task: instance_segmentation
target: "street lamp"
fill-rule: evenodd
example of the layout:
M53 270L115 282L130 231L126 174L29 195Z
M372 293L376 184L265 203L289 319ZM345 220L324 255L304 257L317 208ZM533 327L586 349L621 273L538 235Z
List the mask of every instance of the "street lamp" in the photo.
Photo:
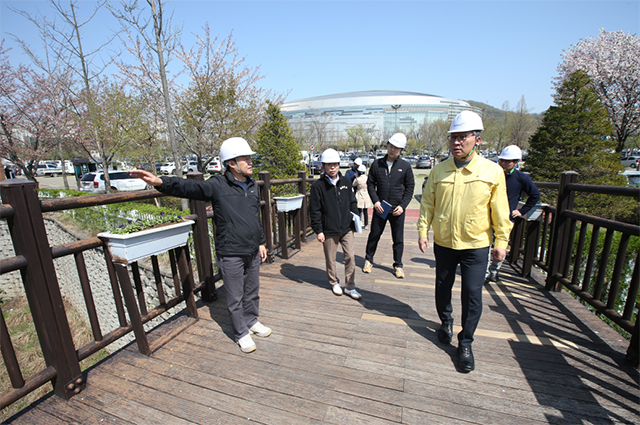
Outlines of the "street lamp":
M392 109L394 109L395 113L395 127L394 131L398 131L398 127L397 112L400 107L401 109L401 105L399 104L395 105L391 105Z

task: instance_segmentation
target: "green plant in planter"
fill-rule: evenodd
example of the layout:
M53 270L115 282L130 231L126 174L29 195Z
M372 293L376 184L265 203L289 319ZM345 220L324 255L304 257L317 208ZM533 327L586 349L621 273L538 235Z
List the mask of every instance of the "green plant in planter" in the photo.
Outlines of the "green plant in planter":
M150 219L129 220L128 224L123 224L110 230L111 234L127 234L160 226L166 224L182 222L183 218L179 215L174 215L173 213L165 214L164 212L160 212L160 214Z

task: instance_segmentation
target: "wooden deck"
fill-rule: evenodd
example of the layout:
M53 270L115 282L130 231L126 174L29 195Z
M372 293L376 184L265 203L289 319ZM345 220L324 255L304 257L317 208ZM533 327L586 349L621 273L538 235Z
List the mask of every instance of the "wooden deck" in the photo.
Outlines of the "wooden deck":
M397 280L391 273L392 256L389 229L383 235L372 274L361 273L367 232L356 236L357 270L356 285L364 297L359 301L333 295L326 281L321 245L312 239L286 261L279 259L261 269L261 322L274 329L269 339L255 338L258 350L244 355L231 339L230 326L223 300L199 305L200 320L148 358L139 354L134 343L87 372L88 388L68 402L48 396L8 422L15 424L249 424L425 424L525 424L640 423L638 371L623 362L627 343L566 293L549 293L532 279L523 279L510 267L503 267L502 283L485 286L484 311L473 347L477 369L467 375L455 371L456 345L442 346L435 335L439 326L434 304L434 254L424 255L418 251L415 224L406 223L405 280ZM456 298L453 311L459 319L460 307Z

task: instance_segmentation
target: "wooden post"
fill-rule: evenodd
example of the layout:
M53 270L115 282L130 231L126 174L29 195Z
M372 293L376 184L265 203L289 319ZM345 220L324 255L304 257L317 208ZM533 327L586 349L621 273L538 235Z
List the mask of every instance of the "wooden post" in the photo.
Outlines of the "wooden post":
M307 220L308 216L307 195L307 175L305 171L299 171L298 176L301 180L299 184L299 193L304 195L299 215L299 228L297 232L302 232L301 239L302 242L306 242L306 231L308 226L308 222Z
M301 249L301 220L301 209L297 209L297 210L290 212L294 215L293 219L294 239L294 245L296 249Z
M541 220L534 220L536 221L526 222L526 234L522 272L522 276L526 277L530 276L535 254L539 245L540 232Z
M263 171L259 173L259 179L263 182L260 199L265 202L262 212L262 216L263 230L265 235L267 252L267 262L272 263L274 260L274 249L272 233L271 218L271 214L270 181L270 175L268 171Z
M549 270L546 281L546 289L558 292L561 290L561 285L554 276L559 270L563 270L565 262L570 258L571 246L571 241L568 239L571 232L570 221L563 213L568 210L572 210L574 206L575 193L567 189L566 186L571 183L576 183L578 179L578 173L571 171L566 171L561 174L556 211L556 223L552 237L552 241L549 252Z
M193 291L194 287L193 273L190 261L188 245L186 245L181 247L174 249L177 259L178 267L182 284L182 292L184 296L187 310L187 315L190 317L198 318L198 314Z
M129 315L138 347L140 353L148 356L152 354L147 337L145 333L140 313L129 275L127 264L116 262L114 265L121 287L122 292Z
M204 286L201 292L202 301L211 302L216 300L216 294L214 278L212 252L209 235L209 229L205 201L191 200L189 202L192 215L196 214L198 218L193 228L194 247L199 277L199 282L204 282ZM197 172L188 172L186 178L198 181L204 181L203 173Z
M282 257L285 260L289 258L288 254L287 233L286 221L286 217L284 212L278 211L277 215L278 219L278 229L279 239Z
M85 385L64 307L44 223L40 201L38 200L35 182L22 179L9 179L0 183L0 193L4 204L12 205L14 216L6 220L10 231L15 253L25 257L28 263L28 272L22 269L21 273L25 291L46 364L54 367L57 375L52 381L54 392L57 396L67 399L83 390Z
M527 222L522 218L516 218L514 221L514 226L511 232L510 237L511 246L510 253L509 264L512 265L516 264L520 254L520 247L522 244L523 227Z

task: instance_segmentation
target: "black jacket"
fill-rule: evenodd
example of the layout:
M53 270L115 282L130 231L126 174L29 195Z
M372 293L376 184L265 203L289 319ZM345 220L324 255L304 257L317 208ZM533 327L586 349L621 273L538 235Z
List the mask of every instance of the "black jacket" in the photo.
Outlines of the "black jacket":
M375 161L374 161L369 171L367 182L367 187L369 195L373 203L380 202L384 200L391 204L392 209L399 205L406 210L413 196L415 183L411 165L406 161L399 157L394 161L390 173L387 166L387 155Z
M351 180L338 173L339 179L335 187L330 181L323 172L319 180L313 183L310 190L309 208L311 227L316 234L323 233L327 235L343 235L353 230L352 219L351 212L358 214L357 204L353 190Z
M260 218L260 202L257 183L251 178L247 179L248 186L246 191L238 184L230 171L226 171L224 175L213 176L205 181L198 181L173 177L161 177L163 184L158 190L163 193L170 195L197 200L211 201L214 214L213 218L216 226L216 254L222 256L236 256L253 255L266 242Z

